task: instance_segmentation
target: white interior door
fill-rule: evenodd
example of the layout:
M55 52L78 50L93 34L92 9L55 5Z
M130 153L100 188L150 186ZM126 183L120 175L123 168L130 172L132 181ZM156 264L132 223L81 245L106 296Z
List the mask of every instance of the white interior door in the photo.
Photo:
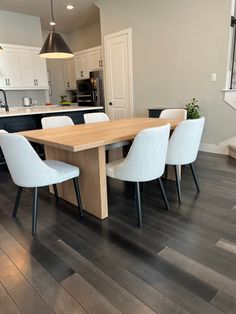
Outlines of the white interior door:
M105 76L106 80L105 84L106 94L106 111L111 119L119 119L131 117L133 116L133 83L132 60L132 45L131 28L120 32L108 35L104 37L105 59Z

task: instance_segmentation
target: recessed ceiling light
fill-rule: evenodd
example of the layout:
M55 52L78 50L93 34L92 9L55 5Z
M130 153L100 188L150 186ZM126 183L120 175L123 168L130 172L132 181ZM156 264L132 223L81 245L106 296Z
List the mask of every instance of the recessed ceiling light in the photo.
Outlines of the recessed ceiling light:
M70 10L74 9L74 6L72 4L68 4L67 7L68 10Z

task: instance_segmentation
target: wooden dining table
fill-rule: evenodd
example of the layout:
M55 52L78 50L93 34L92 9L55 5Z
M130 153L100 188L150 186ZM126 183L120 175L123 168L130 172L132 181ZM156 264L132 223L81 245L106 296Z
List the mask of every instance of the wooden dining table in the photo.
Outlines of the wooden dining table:
M132 118L102 122L90 124L82 124L58 128L44 129L22 132L19 133L24 135L29 141L42 144L44 144L46 159L53 159L63 161L76 166L80 167L80 175L79 180L83 205L84 209L90 213L101 219L108 217L107 187L106 176L106 168L105 145L127 140L133 140L138 132L146 128L161 126L169 122L172 130L176 127L179 121L154 118L144 118L138 117ZM72 182L68 181L58 186L58 190L59 196L70 203L77 204ZM49 190L53 193L52 189Z

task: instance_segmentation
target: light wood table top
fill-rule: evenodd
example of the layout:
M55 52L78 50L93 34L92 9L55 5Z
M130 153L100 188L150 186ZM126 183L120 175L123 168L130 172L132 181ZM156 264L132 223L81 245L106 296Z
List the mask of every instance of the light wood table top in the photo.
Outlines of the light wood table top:
M20 132L23 135L30 141L58 148L72 152L77 152L125 140L133 140L137 133L143 129L151 127L155 127L170 123L173 130L176 127L179 121L177 120L171 120L152 118L128 118L130 119L125 119L109 121L91 124L79 124L79 125L49 129Z

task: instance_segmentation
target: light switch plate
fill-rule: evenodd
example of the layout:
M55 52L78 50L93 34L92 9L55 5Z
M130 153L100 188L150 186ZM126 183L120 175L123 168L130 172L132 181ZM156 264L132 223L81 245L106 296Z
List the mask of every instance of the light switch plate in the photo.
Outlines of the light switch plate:
M210 77L211 82L215 82L216 80L216 73L211 73L211 79Z

